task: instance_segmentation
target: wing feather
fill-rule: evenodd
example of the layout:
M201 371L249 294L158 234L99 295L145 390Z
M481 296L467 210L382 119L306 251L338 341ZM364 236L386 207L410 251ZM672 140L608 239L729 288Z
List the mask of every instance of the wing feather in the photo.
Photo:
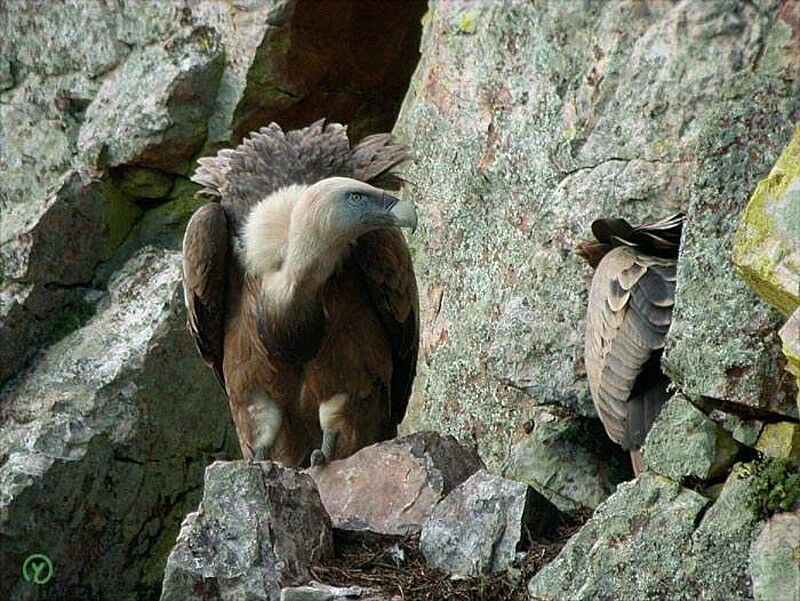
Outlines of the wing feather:
M188 223L183 242L183 281L184 297L187 310L187 327L202 357L211 366L224 390L225 382L222 365L223 361L226 266L229 249L228 222L223 208L217 203L210 203L197 210Z
M388 335L393 359L393 370L390 391L392 433L388 435L396 435L396 428L404 418L416 370L419 342L419 303L417 285L410 254L405 240L398 230L378 230L360 237L352 255L362 272L372 300Z
M631 447L641 443L642 434L650 425L644 423L653 412L649 407L637 408L633 421L630 400L645 366L656 353L660 356L671 321L671 313L675 289L675 260L647 256L630 247L618 246L606 254L597 267L592 281L586 327L585 360L591 394L609 436L623 446Z

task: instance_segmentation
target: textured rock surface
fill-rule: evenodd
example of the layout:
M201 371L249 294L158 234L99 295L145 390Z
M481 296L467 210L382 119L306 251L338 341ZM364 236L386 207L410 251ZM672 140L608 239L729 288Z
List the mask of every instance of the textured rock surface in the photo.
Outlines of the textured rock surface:
M216 462L206 469L204 494L199 510L186 516L176 545L168 559L161 599L167 601L280 600L282 587L304 583L311 577L308 567L329 558L333 552L332 528L313 481L307 475L270 463Z
M788 458L800 463L800 424L789 422L780 422L774 423L766 424L755 446L759 451L768 456L776 458Z
M158 594L166 558L183 515L199 496L203 467L215 456L238 452L221 390L185 335L177 255L163 249L178 249L187 219L199 203L185 175L197 157L235 143L248 129L275 118L292 127L328 115L353 124L358 136L390 128L417 59L423 1L384 5L344 0L334 12L300 0L247 1L87 2L0 2L0 386L0 509L2 521L0 598L29 598L17 580L25 555L46 549L55 563L58 579L37 593L41 599L90 598L149 599ZM144 245L162 249L138 255Z
M654 598L673 601L701 597L710 600L752 599L752 591L747 569L749 548L762 527L748 507L753 495L750 478L734 473L728 480L719 499L709 508L710 500L661 476L646 473L637 480L620 486L617 492L598 508L592 518L567 544L558 557L533 577L529 584L529 594L535 598L545 600L610 598L620 601Z
M423 306L423 365L410 412L409 427L433 427L479 442L483 457L493 466L503 461L535 404L557 403L592 416L582 363L586 269L571 252L574 242L588 235L590 222L601 214L616 214L635 221L684 209L689 216L669 358L670 369L688 392L790 413L795 405L779 393L778 347L773 318L735 274L729 258L735 219L758 179L769 169L791 134L800 101L794 5L767 0L752 4L697 0L672 3L476 2L432 1L423 36L422 57L395 130L414 142L419 161L407 172L419 204L421 229L415 243Z
M310 469L309 473L317 484L321 498L336 527L351 530L366 530L383 534L406 534L419 532L424 522L431 514L436 504L454 488L483 466L476 452L464 448L452 437L430 432L421 432L364 448L348 458L332 462L323 467Z
M437 506L423 527L420 539L420 547L429 565L460 576L476 576L504 570L515 560L517 553L523 551L533 538L544 536L555 531L558 519L558 509L530 486L501 478L480 470L452 491Z
M786 369L795 376L796 381L800 383L800 279L800 126L798 126L793 139L781 155L768 177L760 182L748 205L737 233L733 259L739 271L748 284L755 289L762 298L782 312L789 319L780 332L787 364ZM798 407L800 410L800 396L798 396Z
M310 585L295 587L285 587L281 592L280 601L344 601L347 599L359 599L363 601L380 601L380 599L370 595L360 587L335 587L319 583L314 583Z
M759 183L743 215L735 240L733 259L737 268L747 282L763 298L787 317L800 305L800 127L799 125L792 140L781 155L769 175Z
M533 409L532 431L515 444L503 469L503 476L529 484L546 497L562 511L570 511L582 507L593 509L614 491L616 484L631 477L628 455L608 439L598 421L571 416L568 411L552 406Z
M800 308L798 308L789 318L779 332L782 343L782 349L787 361L786 370L794 376L800 388ZM800 396L798 399L798 409L800 412Z
M230 453L235 440L226 403L212 375L196 359L195 350L186 336L178 254L145 249L118 272L88 323L47 350L17 385L2 392L0 499L0 570L7 576L0 581L0 598L26 599L31 585L24 582L19 567L28 554L45 550L60 575L38 594L41 599L114 596L120 599L131 599L158 591L165 557L174 540L181 519L200 497L199 485L204 467L212 458Z
M753 594L755 601L794 601L800 597L800 533L800 510L793 513L779 513L770 518L766 525L750 549L750 572L753 584Z
M741 448L730 434L701 411L682 395L678 394L670 399L662 410L647 437L643 451L644 458L649 469L679 482L686 477L704 480L716 478L725 475L733 464Z

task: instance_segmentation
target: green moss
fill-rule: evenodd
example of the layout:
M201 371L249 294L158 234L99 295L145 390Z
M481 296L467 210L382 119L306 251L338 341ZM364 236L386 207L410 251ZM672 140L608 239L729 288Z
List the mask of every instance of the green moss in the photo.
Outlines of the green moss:
M45 337L48 344L52 344L62 339L71 333L77 330L87 323L95 313L97 307L80 296L77 296L63 305L51 322Z
M185 498L169 508L171 509L161 520L160 536L143 564L142 570L143 584L150 585L161 583L164 575L164 567L178 535L183 518L193 509L197 502L190 504Z
M120 180L119 186L122 191L132 197L137 198L155 199L167 196L173 184L173 176L163 172L151 169L139 168L134 168L125 169Z
M761 461L743 466L744 471L754 477L750 486L753 494L748 505L751 511L759 517L766 517L778 511L790 511L794 505L800 498L800 470L797 465L790 460L785 458L778 459L766 458Z
M110 182L104 182L102 192L106 200L103 218L107 246L106 257L111 257L124 240L142 214L142 209L123 194Z

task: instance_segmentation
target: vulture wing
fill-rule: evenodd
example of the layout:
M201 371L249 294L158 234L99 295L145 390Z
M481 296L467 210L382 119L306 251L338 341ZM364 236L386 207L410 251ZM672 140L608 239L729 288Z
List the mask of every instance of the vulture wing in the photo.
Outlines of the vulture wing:
M225 382L222 367L223 359L226 265L229 249L229 239L228 222L223 208L218 203L210 203L197 210L189 221L183 241L183 281L188 327L199 351L204 359L214 370L224 390Z
M655 385L663 386L664 378L660 373L658 362L671 321L676 275L676 259L650 256L624 244L611 250L599 261L592 282L587 317L585 348L585 360L590 389L597 409L610 438L627 449L637 449L641 444L665 396L647 391ZM652 380L644 384L639 378Z
M390 391L392 431L386 436L396 436L396 428L404 418L416 370L419 342L419 306L417 286L409 251L402 233L394 230L377 230L360 237L353 254L355 260L364 275L365 282L375 307L383 323L390 341L393 361L393 371ZM352 177L386 189L397 189L404 182L392 169L412 158L407 146L395 142L390 134L376 134L365 138L351 150L349 162L352 170Z
M404 418L416 370L419 342L419 306L417 286L409 250L401 233L394 230L378 230L362 236L358 241L353 256L362 273L374 305L386 330L391 348L393 367L390 394L392 431L385 434L396 437L396 428Z

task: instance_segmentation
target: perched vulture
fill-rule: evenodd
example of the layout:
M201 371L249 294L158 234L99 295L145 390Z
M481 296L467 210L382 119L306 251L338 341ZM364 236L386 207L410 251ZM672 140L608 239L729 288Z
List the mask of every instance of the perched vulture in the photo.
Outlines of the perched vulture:
M243 455L249 459L270 459L289 465L317 464L352 453L365 445L395 436L404 416L416 368L419 337L417 285L408 248L398 227L416 227L417 218L413 204L386 193L380 186L396 190L402 181L392 170L411 156L409 150L386 134L372 135L351 148L344 125L319 121L304 129L285 132L274 123L252 134L238 147L201 160L192 179L220 200L198 208L188 224L183 243L183 282L189 329L203 358L214 369L228 396Z
M684 216L679 213L657 222L634 227L623 219L601 219L594 222L591 229L597 241L587 241L578 245L576 252L594 268L587 313L585 343L585 363L592 399L609 437L630 452L634 470L637 476L644 467L640 449L649 430L667 398L668 378L661 372L660 361L667 332L670 326L675 291L676 265Z

